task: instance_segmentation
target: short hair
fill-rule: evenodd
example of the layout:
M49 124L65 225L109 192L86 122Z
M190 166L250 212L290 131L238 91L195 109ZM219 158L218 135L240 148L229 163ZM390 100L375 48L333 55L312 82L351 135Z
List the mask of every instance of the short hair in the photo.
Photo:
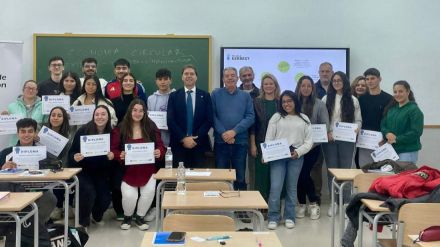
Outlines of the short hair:
M333 70L333 67L331 63L329 62L324 62L319 65L319 69L322 67L320 66L328 65L326 66L330 66L331 70Z
M60 62L61 60L63 65L64 65L64 61L62 57L58 56L55 56L51 58L50 59L48 63L48 66L50 66L51 62L60 60Z
M86 65L84 64L87 63L96 63L94 64L98 65L98 63L96 59L94 58L88 57L90 58L86 58L82 60L82 66Z
M254 74L253 68L250 66L244 66L239 69L239 74L240 76L243 72L244 74L244 71L249 70L253 73L251 74Z
M233 70L234 71L236 75L238 75L237 70L235 67L225 67L223 70L223 74L228 70Z
M374 68L370 68L368 69L363 73L364 77L367 77L369 75L373 76L380 77L380 73L378 69Z
M35 83L37 86L37 91L38 89L38 83L34 80L30 79L32 80L28 80L24 82L22 90L24 90L28 83Z
M130 68L130 64L129 61L123 58L120 58L118 59L113 63L114 67L119 66L117 65L122 66L120 65L124 66L124 65L128 67L129 68Z
M157 70L155 75L156 77L156 79L167 77L171 79L172 78L171 71L169 69L165 68L162 68Z
M17 132L19 132L19 129L23 128L32 127L34 130L35 132L37 129L37 124L36 120L35 120L31 118L24 118L22 119L21 119L16 122Z
M184 72L184 71L189 68L194 70L194 71L197 77L198 75L198 74L197 70L195 66L191 64L186 64L188 65L184 65L181 72L182 76Z

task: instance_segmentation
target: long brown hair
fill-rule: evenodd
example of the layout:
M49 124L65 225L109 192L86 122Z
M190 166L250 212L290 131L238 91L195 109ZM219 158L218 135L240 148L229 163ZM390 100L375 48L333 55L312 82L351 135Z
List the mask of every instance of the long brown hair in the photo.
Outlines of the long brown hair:
M149 141L155 142L156 138L155 131L157 128L153 121L149 118L147 112L147 108L143 100L137 98L132 100L122 121L120 125L121 143L125 144L126 141L133 138L133 123L132 112L135 105L141 105L144 111L144 115L140 122L141 128L141 135L145 142L151 142Z

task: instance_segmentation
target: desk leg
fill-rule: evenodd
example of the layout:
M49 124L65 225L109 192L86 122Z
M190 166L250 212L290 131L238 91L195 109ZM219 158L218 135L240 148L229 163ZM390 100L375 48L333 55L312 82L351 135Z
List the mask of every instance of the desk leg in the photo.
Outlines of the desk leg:
M38 217L39 215L38 208L35 202L31 204L33 208L34 214L33 212L34 218L34 246L37 247L39 246L39 234Z
M75 189L75 211L74 226L77 227L79 226L79 192L80 194L79 187L79 180L77 176L74 176L73 179L74 179Z
M335 177L333 177L331 187L331 205L330 205L332 212L334 212L335 196L335 187L336 181ZM331 247L334 247L335 237L335 217L334 214L331 218L331 222L332 226L331 231Z
M253 213L253 220L256 218L258 220L257 224L253 221L253 226L255 226L255 228L253 228L257 231L263 231L264 227L264 218L262 214L259 210L251 209L253 210L248 210L248 211Z
M340 225L340 229L339 236L340 236L339 240L341 240L344 232L345 230L345 211L343 199L344 193L344 188L348 183L349 185L349 181L344 181L346 182L342 182L339 188L339 211Z
M161 207L162 189L166 183L165 179L164 181L163 179L158 185L156 189L156 230L157 232L161 230L161 221L160 216L161 218Z
M362 247L363 237L363 214L365 207L365 205L361 205L361 206L359 210L358 221L358 247Z
M56 181L59 183L63 186L65 191L64 196L65 194L64 201L64 241L64 246L67 247L68 241L68 229L69 225L68 218L69 199L69 187L67 183L65 181L61 180L62 181Z
M20 247L21 245L21 225L22 221L21 221L19 216L18 213L14 212L15 213L9 213L14 219L16 223L16 240L15 238L16 243L15 247Z

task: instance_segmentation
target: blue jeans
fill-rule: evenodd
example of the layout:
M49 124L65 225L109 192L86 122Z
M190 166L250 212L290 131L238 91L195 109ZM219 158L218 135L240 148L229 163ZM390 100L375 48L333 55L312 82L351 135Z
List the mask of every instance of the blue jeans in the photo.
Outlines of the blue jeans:
M248 144L233 144L219 143L215 143L215 155L216 167L223 169L228 169L232 168L236 170L236 180L234 183L234 188L241 190L246 190L247 186L245 180L246 160L247 156Z
M295 222L295 207L297 195L297 185L299 176L302 168L303 162L303 157L296 159L288 158L270 162L270 170L271 184L270 189L269 202L268 221L273 221L278 222L281 220L280 209L280 198L284 183L284 180L286 180L286 192L284 214L284 219L289 219Z
M413 151L415 152L410 152L398 153L399 158L398 161L410 162L414 164L416 164L416 163L418 159L418 151Z

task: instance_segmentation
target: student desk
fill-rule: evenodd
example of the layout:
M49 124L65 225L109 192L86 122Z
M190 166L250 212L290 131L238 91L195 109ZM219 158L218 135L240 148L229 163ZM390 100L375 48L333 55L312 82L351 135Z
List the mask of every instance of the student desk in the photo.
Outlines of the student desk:
M34 246L38 246L38 208L35 202L38 198L42 196L42 192L22 192L18 193L14 192L9 193L9 198L5 198L0 200L0 216L4 216L0 220L0 222L16 222L16 247L19 247L21 244L21 225L28 219L32 216L34 216ZM32 208L32 210L28 212L22 212L23 209L30 205ZM13 217L13 221L9 220L9 216Z
M66 247L68 242L68 220L69 218L68 213L69 197L69 193L72 188L75 188L75 219L74 221L75 227L79 225L79 181L76 175L83 169L79 168L65 168L61 171L53 172L49 171L48 175L40 176L23 176L19 174L13 174L15 175L7 174L0 174L0 182L14 182L27 183L23 186L38 189L48 189L52 188L51 184L55 186L61 185L65 191L64 206L64 223L65 227L64 232L64 242ZM73 182L68 182L69 180L73 180Z
M360 169L350 169L328 168L329 172L334 176L332 180L331 191L331 209L334 213L335 201L335 194L337 193L339 196L339 222L340 230L339 235L341 240L345 227L345 212L343 202L343 195L344 187L354 180L354 179L358 174L362 174L364 172ZM335 214L330 218L332 218L331 246L334 247L335 237Z
M208 247L213 246L217 247L221 246L218 241L213 241L197 242L191 239L193 237L198 237L205 238L213 236L227 235L232 238L225 240L226 246L254 247L282 247L281 243L275 232L187 232L185 239L186 241L184 246L195 247ZM152 246L153 241L155 232L146 232L142 241L140 247ZM257 244L261 242L261 245Z
M230 183L231 190L233 190L233 183L236 179L236 174L235 169L192 169L186 171L197 172L211 172L210 176L186 176L185 179L186 182L218 182L216 181L226 182ZM157 180L161 180L156 189L156 216L160 214L160 204L165 190L165 186L168 184L176 183L177 179L177 169L175 168L169 169L161 168L157 173L152 176ZM156 217L156 230L159 231L159 219L160 218Z
M418 241L420 242L416 242L416 245L422 247L436 247L440 246L440 241L424 242ZM413 241L418 238L418 235L408 235L409 238Z
M220 196L216 197L204 197L204 191L186 191L186 195L177 195L177 192L173 191L166 191L164 194L160 216L160 224L157 229L162 230L162 224L164 216L164 210L183 210L218 211L245 211L254 213L258 220L258 224L255 224L260 232L263 229L264 217L258 209L267 209L268 206L259 191L231 191L231 193L237 193L237 196L225 197ZM155 216L159 218L159 215Z

